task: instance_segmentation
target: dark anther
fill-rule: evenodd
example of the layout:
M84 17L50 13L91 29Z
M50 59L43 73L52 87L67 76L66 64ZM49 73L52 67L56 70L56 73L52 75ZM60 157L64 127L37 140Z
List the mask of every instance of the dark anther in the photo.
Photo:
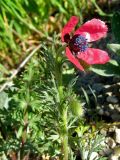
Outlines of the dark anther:
M85 52L86 51L88 47L88 43L85 37L80 35L74 35L70 41L69 44L69 46L71 50L72 51L76 53L79 52Z

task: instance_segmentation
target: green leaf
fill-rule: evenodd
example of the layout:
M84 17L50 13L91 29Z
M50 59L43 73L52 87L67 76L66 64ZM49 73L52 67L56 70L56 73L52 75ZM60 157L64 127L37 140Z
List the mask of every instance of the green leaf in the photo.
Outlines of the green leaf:
M7 93L3 92L0 92L0 109L4 108L2 107L8 108L8 104L9 100Z
M107 47L112 51L117 54L120 54L120 44L107 44Z
M114 75L119 76L120 76L120 65L116 62L118 61L112 60L107 63L103 65L94 65L89 69L96 73L102 76L116 76Z
M112 30L114 34L116 40L120 43L120 12L116 12L113 14L112 21Z

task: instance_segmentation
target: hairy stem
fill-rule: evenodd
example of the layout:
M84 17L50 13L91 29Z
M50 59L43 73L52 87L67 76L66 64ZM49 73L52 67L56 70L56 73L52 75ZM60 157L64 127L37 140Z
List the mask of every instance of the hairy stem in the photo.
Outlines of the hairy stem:
M64 107L63 112L61 115L62 121L63 124L61 125L63 125L61 129L62 131L61 137L62 145L63 160L68 160L68 134L67 119L67 109L65 108Z
M58 108L59 110L60 120L61 122L59 124L60 133L61 141L61 150L63 158L61 159L65 160L68 160L68 134L67 119L67 109L66 105L63 102L63 95L64 97L63 93L64 95L63 89L62 74L62 58L63 57L59 56L60 52L62 52L63 49L64 51L65 46L63 46L63 47L59 49L59 53L56 56L55 74L56 79L58 88L59 96L59 104Z

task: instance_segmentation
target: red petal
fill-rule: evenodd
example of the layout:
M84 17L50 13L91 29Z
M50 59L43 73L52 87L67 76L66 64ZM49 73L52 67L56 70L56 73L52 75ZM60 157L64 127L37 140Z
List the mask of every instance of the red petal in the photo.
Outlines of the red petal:
M71 62L79 69L83 71L84 71L84 69L80 64L80 63L77 58L75 58L68 47L66 47L66 55L70 62Z
M84 24L79 28L75 31L75 34L80 34L86 37L88 41L88 42L95 41L105 36L108 30L108 29L104 22L98 19L93 19L89 21Z
M84 52L80 53L77 57L80 59L81 59L90 65L91 64L103 64L107 63L110 59L110 57L109 57L107 52L104 51L99 49L89 48L88 48L86 52Z
M61 36L63 43L64 41L64 37L65 35L70 33L74 28L78 22L78 18L76 16L72 16L68 22L64 27L62 30L62 38Z

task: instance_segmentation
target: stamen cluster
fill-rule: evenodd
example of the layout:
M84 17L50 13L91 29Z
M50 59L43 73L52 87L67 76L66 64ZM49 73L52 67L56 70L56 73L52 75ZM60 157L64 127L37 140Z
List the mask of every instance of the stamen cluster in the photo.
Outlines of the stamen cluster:
M70 41L69 44L71 50L76 53L79 52L85 52L88 47L87 39L84 37L80 35L74 35Z

